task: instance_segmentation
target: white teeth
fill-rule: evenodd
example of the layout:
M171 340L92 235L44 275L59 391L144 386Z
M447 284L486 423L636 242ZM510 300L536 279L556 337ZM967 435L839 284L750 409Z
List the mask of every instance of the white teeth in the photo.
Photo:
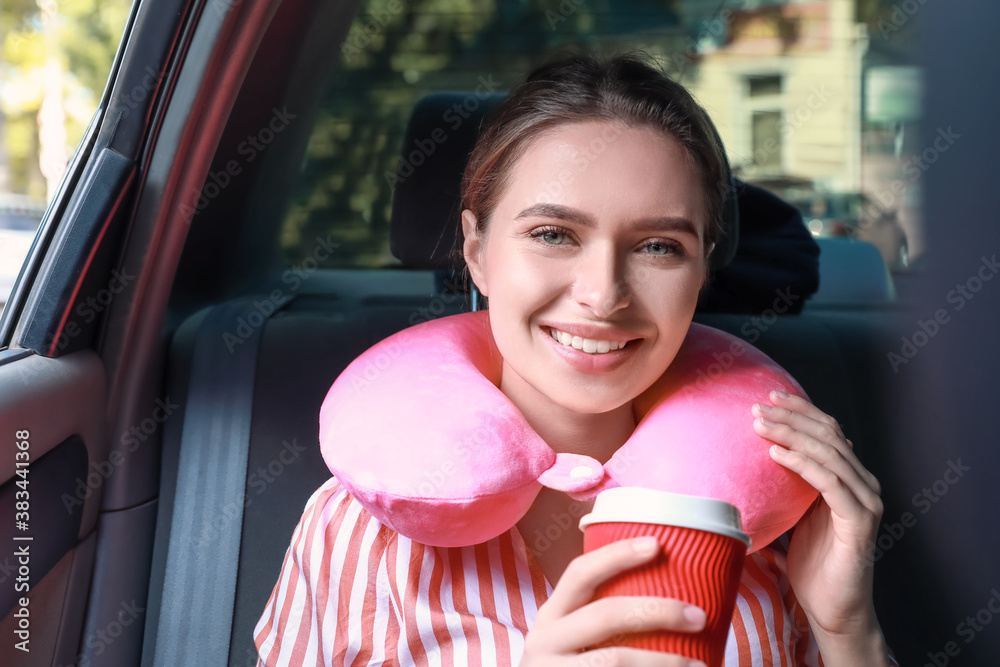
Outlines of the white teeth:
M620 349L625 346L624 342L600 340L588 339L578 336L574 336L568 333L551 329L550 334L559 343L566 346L570 346L589 354L601 354Z

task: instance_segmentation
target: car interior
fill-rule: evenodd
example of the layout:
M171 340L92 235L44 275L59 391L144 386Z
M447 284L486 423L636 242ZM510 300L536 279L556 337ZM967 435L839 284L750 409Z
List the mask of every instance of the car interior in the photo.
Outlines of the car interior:
M506 85L486 96L475 90L428 90L411 109L399 153L402 162L438 129L448 138L392 188L379 173L374 180L391 211L386 232L393 260L381 269L338 266L334 260L351 235L317 235L298 244L308 249L289 262L281 241L314 126L333 95L352 94L352 87L327 88L340 74L344 43L361 3L166 0L135 5L102 105L46 215L0 326L0 422L10 433L30 428L31 526L39 532L30 546L31 654L16 652L7 638L0 651L4 665L255 665L253 631L278 576L291 533L310 494L330 477L317 444L319 405L336 376L365 349L407 326L471 309L469 286L457 261L460 174L480 128L520 73L515 67L499 76ZM795 208L757 186L738 182L739 234L734 255L702 296L694 321L728 331L760 349L791 373L816 405L839 421L861 460L882 483L887 521L913 509L914 480L924 479L898 429L902 378L885 357L913 327L911 282L890 272L876 246L860 240L812 237ZM953 635L952 582L924 554L937 535L919 526L875 553L875 607L888 642L902 664L918 664ZM0 553L0 637L14 637L22 620L17 581L14 457L5 455L0 464L0 532L6 545ZM457 127L445 121L448 110L473 99L475 106ZM78 308L81 298L110 293L89 310ZM966 659L988 649L982 642L964 650ZM160 74L150 88L147 68ZM928 454L931 468L946 460Z

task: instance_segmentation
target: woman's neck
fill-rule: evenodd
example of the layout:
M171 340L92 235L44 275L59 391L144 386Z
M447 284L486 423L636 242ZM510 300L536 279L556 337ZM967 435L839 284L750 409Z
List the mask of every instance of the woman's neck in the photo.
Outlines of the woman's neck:
M513 372L504 372L501 380L500 389L522 413L528 423L553 450L559 453L570 453L586 455L604 463L623 445L635 430L636 424L631 401L605 413L581 413L567 409L541 394Z

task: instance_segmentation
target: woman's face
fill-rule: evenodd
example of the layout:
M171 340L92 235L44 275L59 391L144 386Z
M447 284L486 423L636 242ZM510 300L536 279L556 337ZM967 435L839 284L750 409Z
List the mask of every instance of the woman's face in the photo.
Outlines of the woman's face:
M502 390L535 401L548 401L576 413L602 413L624 405L650 386L671 363L689 327L706 270L703 244L707 220L698 170L675 139L649 128L624 128L600 122L561 125L537 136L513 169L509 186L497 207L484 238L476 237L472 212L464 210L465 253L472 279L488 298L493 335L504 360Z

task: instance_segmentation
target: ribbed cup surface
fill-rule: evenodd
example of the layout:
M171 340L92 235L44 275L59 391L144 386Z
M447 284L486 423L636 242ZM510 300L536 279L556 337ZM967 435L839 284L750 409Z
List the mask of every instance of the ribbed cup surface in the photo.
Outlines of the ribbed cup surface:
M584 551L590 551L615 541L642 536L655 536L661 544L661 554L648 564L627 571L599 587L595 598L614 596L649 596L675 598L698 606L705 610L708 618L706 628L698 633L647 632L626 634L612 638L606 645L628 646L677 654L704 661L710 667L721 666L746 552L746 544L738 539L710 532L666 525L623 522L619 523L598 523L587 526L584 535Z

